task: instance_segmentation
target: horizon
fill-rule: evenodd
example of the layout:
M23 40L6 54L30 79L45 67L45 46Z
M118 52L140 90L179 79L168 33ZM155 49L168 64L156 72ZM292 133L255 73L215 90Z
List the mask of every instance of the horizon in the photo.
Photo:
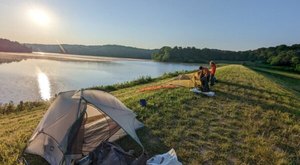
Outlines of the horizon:
M187 48L188 47L193 47L195 46L182 46L178 45L172 46L165 45L161 47L157 48L146 48L138 47L127 45L111 44L107 43L109 44L96 45L90 44L92 45L76 44L70 44L66 43L56 44L47 44L31 43L20 43L23 44L28 44L47 45L51 45L55 46L62 45L68 45L85 46L121 46L134 48L141 49L152 50L159 49L165 46L172 47L172 48L177 47ZM289 46L296 45L300 44L300 43L296 43L292 44L282 44L274 45L263 47L259 47L251 49L245 50L231 50L215 48L211 48L205 47L201 48L199 47L195 47L197 49L216 49L226 51L236 51L236 52L240 51L257 50L255 49L265 48L274 47L278 46L283 45Z
M57 45L61 44L94 46L97 45L118 45L146 49L158 49L164 46L174 47L174 46L203 48L238 51L252 50L263 47L271 47L284 44L291 45L300 43L300 23L296 21L300 11L296 9L300 2L294 0L282 2L261 1L242 2L234 0L225 3L221 3L217 1L196 1L192 0L188 2L184 1L167 1L161 2L157 0L153 1L91 1L83 3L79 1L72 1L72 3L65 1L46 1L39 2L30 0L21 2L16 0L0 2L0 24L0 37L4 38L22 43L35 44Z

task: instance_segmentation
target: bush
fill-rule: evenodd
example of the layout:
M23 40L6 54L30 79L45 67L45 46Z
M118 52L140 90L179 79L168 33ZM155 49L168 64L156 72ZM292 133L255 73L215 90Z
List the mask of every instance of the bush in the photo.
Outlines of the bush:
M297 64L295 67L295 71L300 73L300 64Z
M269 61L271 65L280 65L280 63L281 57L279 56L273 56L275 57L271 57L270 60L267 61Z
M293 58L292 56L291 62L293 66L295 66L299 64L300 64L300 58L296 56L294 56Z

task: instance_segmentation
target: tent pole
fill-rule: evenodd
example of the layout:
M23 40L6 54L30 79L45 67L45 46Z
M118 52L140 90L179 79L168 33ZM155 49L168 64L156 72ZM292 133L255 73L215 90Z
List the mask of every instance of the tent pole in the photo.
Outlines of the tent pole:
M81 89L80 92L80 97L78 107L77 114L77 118L79 118L80 112L80 108L82 99L83 89Z

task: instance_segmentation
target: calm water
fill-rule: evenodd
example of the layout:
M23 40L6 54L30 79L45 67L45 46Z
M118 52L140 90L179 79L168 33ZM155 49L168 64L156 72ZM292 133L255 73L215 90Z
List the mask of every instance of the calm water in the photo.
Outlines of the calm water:
M107 62L79 62L59 61L40 59L29 59L19 62L15 62L7 64L0 64L0 103L5 103L11 101L15 102L31 100L38 100L42 99L46 100L55 94L62 91L78 89L100 85L106 85L123 82L136 79L142 76L147 76L156 77L161 75L166 72L172 72L182 70L192 70L197 69L198 65L194 64L179 64L161 63L149 61L131 61L123 60Z

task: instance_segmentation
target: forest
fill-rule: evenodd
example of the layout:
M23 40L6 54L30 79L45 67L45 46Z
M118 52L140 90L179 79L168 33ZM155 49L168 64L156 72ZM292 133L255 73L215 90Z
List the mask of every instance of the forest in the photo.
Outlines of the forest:
M295 71L300 72L300 44L295 44L291 46L284 45L280 45L275 47L261 48L255 50L239 51L232 51L213 49L203 48L205 49L200 49L193 47L186 47L184 48L175 46L174 48L166 46L162 47L158 52L152 54L152 59L156 61L167 62L206 62L212 60L240 61L250 61L263 63L272 65L273 66L280 66L291 67Z
M63 44L59 45L43 44L26 44L26 46L31 47L33 51L38 52L60 53L62 53L62 49L66 52L64 53L82 55L103 56L114 57L128 58L149 59L151 59L151 54L158 51L155 49L145 49L126 46L118 45L77 45Z

